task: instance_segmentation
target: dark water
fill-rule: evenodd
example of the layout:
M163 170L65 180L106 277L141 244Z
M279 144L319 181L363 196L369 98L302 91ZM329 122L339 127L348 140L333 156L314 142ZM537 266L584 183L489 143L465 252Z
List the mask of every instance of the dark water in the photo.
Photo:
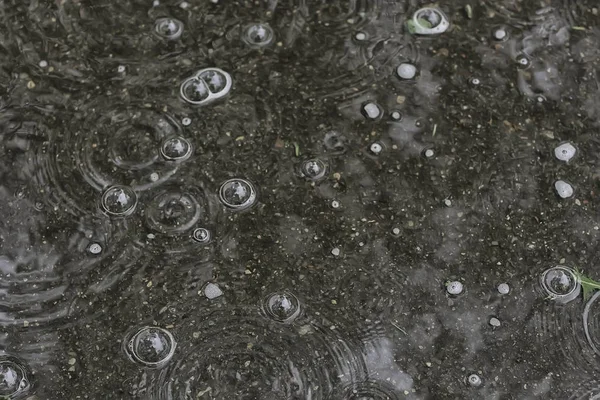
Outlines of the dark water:
M415 21L428 30L450 21L448 29L435 35L416 35L413 14L429 4L415 0L162 1L0 0L1 181L0 198L0 397L39 399L378 399L600 399L600 311L595 296L585 303L570 268L583 269L589 277L599 279L600 83L600 4L590 0L521 0L442 1Z

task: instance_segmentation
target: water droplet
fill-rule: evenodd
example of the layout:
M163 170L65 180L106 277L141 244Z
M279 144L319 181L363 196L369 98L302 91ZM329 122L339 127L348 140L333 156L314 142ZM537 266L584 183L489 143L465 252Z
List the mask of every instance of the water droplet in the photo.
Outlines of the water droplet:
M508 32L506 28L504 27L498 27L493 30L492 35L495 40L501 41L505 41L508 37Z
M181 87L181 95L185 101L194 104L198 104L203 102L208 99L210 94L206 83L202 80L195 77L185 81Z
M399 78L406 80L410 80L414 78L415 77L417 73L417 69L415 65L408 63L402 63L397 67L396 72Z
M161 146L160 150L162 157L167 160L180 162L188 159L192 153L192 146L188 140L184 138L180 137L172 137L164 140Z
M219 192L219 198L224 205L232 209L239 210L243 210L252 206L256 201L257 195L254 186L247 180L237 178L225 181L221 186Z
M557 180L554 185L556 193L557 193L559 197L563 198L563 199L572 197L574 193L574 189L573 188L569 183L562 180Z
M102 250L102 246L98 243L91 243L88 247L87 249L90 254L97 255L101 253L103 249Z
M264 23L255 23L257 24L248 25L244 30L243 36L242 38L245 43L253 47L262 47L267 46L273 42L274 38L274 31L268 24Z
M124 216L132 214L136 207L137 203L137 195L129 186L116 185L106 189L102 196L101 205L104 211L108 214L114 216Z
M268 317L278 322L287 323L293 322L301 314L301 307L299 299L294 295L287 291L281 291L270 294L266 297L263 303L263 309L267 317Z
M311 180L319 180L325 177L327 170L327 166L323 160L317 159L310 159L303 162L301 166L301 172L303 176Z
M397 111L393 111L390 115L391 119L395 121L399 121L402 120L403 116L401 112Z
M380 108L377 104L372 102L368 102L362 106L362 112L365 117L372 120L376 120L377 119L381 116L382 112Z
M200 243L208 243L211 239L211 233L208 229L204 228L198 228L193 231L193 232L192 236L194 240Z
M38 65L42 68L46 68L48 66L48 62L45 60L41 60Z
M444 13L439 9L430 7L426 7L418 10L414 13L412 19L410 20L411 26L411 30L418 35L429 35L440 34L444 32L449 28L450 24Z
M557 266L548 269L543 272L541 278L541 286L550 298L561 303L566 303L576 298L579 294L581 287L579 282L571 268L561 266Z
M174 40L178 39L182 35L184 27L183 23L177 19L171 18L158 18L155 23L155 33L160 37L169 40Z
M166 191L155 197L145 209L146 220L151 228L164 233L171 234L183 232L193 227L199 220L202 214L201 207L195 198L188 193L176 191Z
M30 389L30 383L28 379L28 370L17 358L8 356L2 356L0 359L0 396L6 396L11 399L21 395Z
M159 368L165 365L172 357L175 351L176 343L172 334L168 331L159 327L143 327L130 339L126 338L127 346L126 351L131 360L148 368Z
M184 117L181 122L183 126L189 126L191 124L192 120L190 118L186 117Z
M531 61L529 57L528 56L524 54L521 54L516 57L517 66L521 69L524 69L529 67L531 65Z
M505 295L509 293L510 289L509 285L505 283L502 283L498 285L497 289L499 293Z
M451 281L446 284L446 289L449 295L458 295L462 293L464 289L463 285L461 282L457 281Z
M566 142L561 144L554 149L554 153L556 158L561 161L568 162L576 155L577 150L573 144L569 142Z
M482 382L481 377L480 379L479 375L472 373L474 374L470 374L467 378L467 384L473 387L477 387L481 386Z
M223 293L221 289L217 285L212 283L208 283L204 288L204 293L206 297L210 300L217 298L223 295Z
M371 144L369 148L370 152L375 155L379 155L383 150L383 146L378 142L375 142Z

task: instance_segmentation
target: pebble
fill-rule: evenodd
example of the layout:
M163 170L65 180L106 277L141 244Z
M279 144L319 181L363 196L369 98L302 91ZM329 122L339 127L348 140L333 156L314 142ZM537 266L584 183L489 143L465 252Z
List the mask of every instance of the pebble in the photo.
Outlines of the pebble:
M204 289L204 293L206 297L210 300L217 298L223 295L223 293L221 289L217 285L212 283L208 283L205 287Z
M434 156L434 151L431 149L427 149L425 152L425 156L428 158L430 158Z
M462 293L464 289L463 285L461 282L457 281L452 281L447 284L446 287L447 292L452 295L458 295Z
M395 235L399 235L400 233L400 229L396 227L392 229L392 233Z
M413 79L416 75L417 71L416 67L412 64L408 63L403 63L398 66L396 71L398 76L402 79L408 80Z
M476 374L471 374L467 379L469 385L473 387L477 387L481 385L482 382L480 377Z
M554 151L555 156L558 160L566 162L570 161L575 155L577 150L576 149L572 144L567 142L560 145L555 148Z
M500 327L501 325L501 324L500 320L494 317L492 317L489 322L490 325L494 327Z
M334 256L339 256L340 254L340 249L336 247L337 248L333 248L331 252Z
M572 186L568 183L562 180L559 180L555 182L554 186L557 193L560 197L564 199L573 196L574 190Z
M498 285L497 289L499 293L504 295L509 293L510 289L509 285L505 283L502 283Z
M46 68L48 66L48 62L45 60L41 60L38 65L42 68Z

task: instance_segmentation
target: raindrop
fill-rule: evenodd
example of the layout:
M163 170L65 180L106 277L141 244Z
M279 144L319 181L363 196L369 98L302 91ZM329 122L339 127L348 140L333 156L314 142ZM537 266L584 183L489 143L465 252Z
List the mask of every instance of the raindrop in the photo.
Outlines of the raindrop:
M371 144L369 148L370 152L375 155L379 155L382 151L383 150L383 146L378 142L375 142Z
M517 66L521 69L524 69L529 67L531 65L531 61L529 57L524 54L521 54L516 57Z
M477 387L481 386L482 382L481 377L480 379L479 375L472 373L474 374L470 374L467 378L467 381L468 385L473 387Z
M175 352L176 344L174 337L169 331L159 327L142 327L130 340L126 339L127 343L126 351L131 360L147 368L159 368L165 365L171 359Z
M505 295L509 293L510 289L509 285L506 283L502 283L498 285L497 289L499 293Z
M557 180L554 185L555 190L559 197L563 198L563 199L572 197L574 193L574 189L573 188L569 183L562 180Z
M245 29L243 35L243 41L247 44L254 47L263 47L267 46L273 42L274 38L274 31L268 24L264 23L255 23L257 24L248 25Z
M23 394L30 388L30 383L28 379L28 369L16 358L12 357L2 356L0 359L0 396L5 396L11 399Z
M327 172L327 166L323 160L317 159L310 159L303 162L300 169L303 176L311 180L318 180L324 178Z
M396 72L399 78L406 80L410 80L414 78L415 77L417 73L417 69L415 65L408 63L402 63L397 67Z
M204 293L206 297L210 300L217 298L223 295L223 293L221 289L217 285L212 283L208 283L205 287L204 289Z
M451 281L446 284L446 290L448 294L453 295L459 295L463 292L464 288L462 283L458 281Z
M402 120L403 116L401 112L397 111L393 111L390 115L391 119L395 121L399 121Z
M184 117L181 122L184 126L189 126L191 123L192 122L190 118L186 117Z
M158 18L155 23L155 33L160 37L169 40L175 40L182 36L184 26L182 22L176 19L172 18Z
M208 243L211 239L211 233L208 229L204 228L198 228L193 231L193 232L192 236L194 240L200 243Z
M188 159L192 153L192 146L188 140L184 138L180 137L172 137L164 140L161 145L160 152L163 158L170 161L176 161L180 162Z
M301 314L301 307L300 302L296 296L287 291L281 291L270 294L266 297L263 303L263 309L266 316L278 322L285 323L291 323Z
M232 209L239 210L243 210L252 206L256 201L257 195L254 186L249 181L242 179L236 178L225 181L221 186L219 192L219 198L224 205Z
M557 159L561 161L568 162L575 156L577 151L571 142L566 142L561 144L554 149L554 154Z
M412 18L410 21L409 29L413 32L420 35L429 35L440 34L444 32L449 28L450 24L447 18L442 11L436 8L427 7L418 10L414 13Z
M106 189L101 198L101 206L106 213L113 216L124 216L132 214L136 207L137 203L137 195L129 186L116 185Z
M550 299L557 301L561 303L566 303L578 297L581 287L579 282L572 269L561 266L557 266L548 269L543 272L541 278L541 285L544 290Z
M373 120L377 119L381 116L382 112L380 108L377 104L372 102L368 102L362 106L362 112L366 119L367 118Z
M97 255L101 253L103 249L102 250L102 246L98 243L91 243L88 247L87 249L90 254Z

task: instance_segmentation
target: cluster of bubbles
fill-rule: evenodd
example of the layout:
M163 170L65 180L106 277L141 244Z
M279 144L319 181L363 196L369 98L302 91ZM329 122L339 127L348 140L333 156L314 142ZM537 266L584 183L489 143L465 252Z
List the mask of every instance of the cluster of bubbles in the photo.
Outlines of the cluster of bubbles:
M418 10L413 14L412 18L407 21L407 24L409 32L419 35L437 35L445 32L450 28L450 23L447 17L440 9L431 7L426 7Z
M186 102L195 105L205 105L225 97L230 91L232 84L232 79L230 74L218 68L208 68L197 71L193 76L186 79L180 86L180 96Z
M576 147L572 143L568 142L563 142L557 146L554 150L554 154L557 160L568 163L575 157L577 151ZM574 189L570 183L564 180L560 179L554 182L554 188L558 196L564 199L572 197L574 193Z

